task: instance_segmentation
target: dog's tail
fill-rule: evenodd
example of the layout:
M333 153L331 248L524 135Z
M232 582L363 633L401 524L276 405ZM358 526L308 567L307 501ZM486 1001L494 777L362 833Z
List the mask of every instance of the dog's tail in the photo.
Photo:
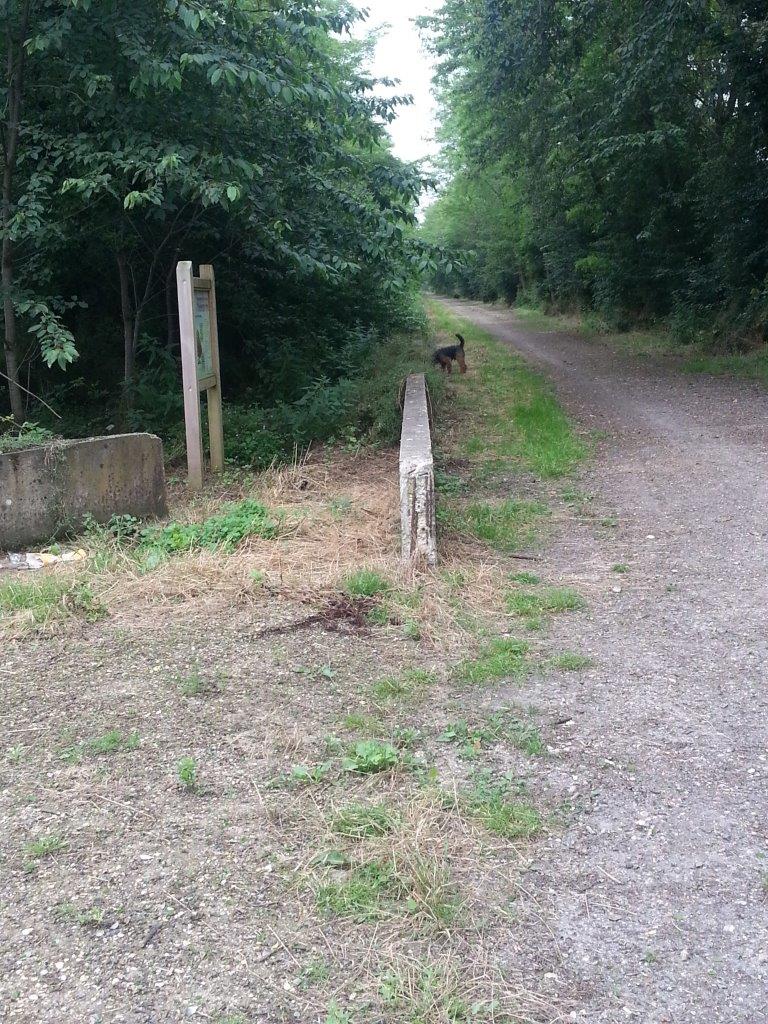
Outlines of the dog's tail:
M465 347L465 340L462 335L457 333L455 336L456 336L460 343L459 347L463 350Z

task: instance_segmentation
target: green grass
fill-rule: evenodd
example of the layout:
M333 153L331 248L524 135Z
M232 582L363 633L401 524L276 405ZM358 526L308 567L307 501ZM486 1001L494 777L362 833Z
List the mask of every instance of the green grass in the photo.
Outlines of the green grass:
M611 571L618 574L628 574L630 571L630 566L624 563L617 563L611 567Z
M507 778L494 779L486 772L476 775L472 789L466 792L464 801L470 814L482 823L489 832L507 839L529 839L538 834L542 828L541 816L535 808L529 804L512 798L512 786Z
M429 312L437 328L448 333L460 332L467 338L467 358L471 371L462 381L458 401L471 416L476 428L466 438L465 449L468 455L486 455L496 459L508 459L541 477L558 478L569 474L587 454L587 446L575 433L548 382L501 342L469 322L456 317L438 303L429 303Z
M469 683L482 683L503 678L519 678L530 672L529 645L523 641L515 639L497 638L484 645L476 658L462 662L457 668L457 675L460 680Z
M533 592L513 590L507 593L505 600L507 610L511 615L532 619L545 614L557 614L584 609L586 605L584 599L576 592L567 588L549 588Z
M33 862L56 854L66 849L67 845L66 841L61 837L52 835L42 837L25 845L24 852L26 858L28 862Z
M378 718L365 712L360 711L347 714L342 721L343 727L352 732L364 733L368 735L375 736L382 735L385 731L385 724Z
M369 569L361 569L343 578L342 589L349 597L371 597L389 594L392 589L390 582L379 572Z
M532 543L536 537L536 527L549 513L547 506L539 502L509 500L498 502L477 502L462 506L454 505L440 506L437 511L437 522L443 530L475 538L484 542L496 550L513 553Z
M542 754L545 748L541 735L536 728L508 711L501 711L493 714L484 722L468 723L465 719L449 724L438 738L442 742L457 744L462 757L472 759L477 758L485 747L505 740L521 751L532 756Z
M95 597L89 585L84 582L44 575L32 581L11 579L0 582L0 620L23 613L35 624L42 624L52 619L73 615L82 617L89 621L95 621L104 616L105 610Z
M372 687L372 694L378 701L407 700L413 700L424 695L426 689L434 684L437 678L436 673L423 670L408 670L397 676L384 677L376 681Z
M593 666L593 660L587 656L576 653L568 652L564 652L547 660L547 665L552 668L562 671L579 671Z
M398 817L387 806L380 804L375 805L355 803L341 808L336 812L331 821L331 829L340 835L353 839L359 839L384 836L392 831L398 824Z
M342 880L328 882L318 887L315 895L318 908L322 912L352 919L358 922L372 921L401 914L415 917L443 930L455 920L459 907L455 886L445 865L439 860L406 850L391 861L376 860L360 864L352 868Z
M703 351L687 358L684 363L684 369L689 372L741 377L758 381L764 385L768 385L768 347L764 346L753 351L744 353L718 354L709 354Z
M117 729L113 729L104 734L67 748L63 751L61 757L70 763L79 763L85 756L96 757L137 750L140 741L138 732L134 731L126 735Z
M352 919L359 922L375 920L381 917L387 905L396 898L397 888L396 879L391 865L375 861L354 867L343 881L325 883L317 889L316 898L318 909L322 912Z
M538 575L528 572L520 572L511 576L511 580L522 585L535 586L541 583L541 579Z

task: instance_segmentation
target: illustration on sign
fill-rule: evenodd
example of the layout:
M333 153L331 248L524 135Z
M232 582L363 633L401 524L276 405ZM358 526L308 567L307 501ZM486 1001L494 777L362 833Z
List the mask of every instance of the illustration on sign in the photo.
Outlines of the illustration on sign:
M194 322L197 363L197 378L201 379L211 376L213 372L210 310L210 293L206 290L195 289L194 296Z

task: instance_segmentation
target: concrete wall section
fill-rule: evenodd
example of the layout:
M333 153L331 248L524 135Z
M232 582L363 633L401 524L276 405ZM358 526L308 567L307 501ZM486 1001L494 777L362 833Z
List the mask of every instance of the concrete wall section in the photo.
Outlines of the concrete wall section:
M158 437L148 434L130 434L74 441L55 442L51 445L0 455L0 550L15 550L48 540L69 530L78 529L87 514L99 522L107 522L113 514L128 514L141 518L167 515L167 504L162 444Z
M424 374L413 374L408 377L405 394L400 455L400 480L402 556L405 561L422 560L431 565L437 562L434 469L425 379Z

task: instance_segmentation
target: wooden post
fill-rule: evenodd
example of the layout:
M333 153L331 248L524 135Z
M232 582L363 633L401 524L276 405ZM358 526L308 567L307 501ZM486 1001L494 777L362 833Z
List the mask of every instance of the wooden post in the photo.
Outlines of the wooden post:
M224 469L224 453L223 420L219 350L214 269L212 265L200 265L199 278L210 281L210 305L212 369L216 379L215 385L207 389L207 398L210 452L210 468L213 473L221 473Z
M188 486L193 490L200 490L203 486L203 452L200 407L200 396L197 375L197 357L195 335L192 265L191 261L180 261L177 266L177 283L179 307L180 342L182 361L184 402L188 471Z

